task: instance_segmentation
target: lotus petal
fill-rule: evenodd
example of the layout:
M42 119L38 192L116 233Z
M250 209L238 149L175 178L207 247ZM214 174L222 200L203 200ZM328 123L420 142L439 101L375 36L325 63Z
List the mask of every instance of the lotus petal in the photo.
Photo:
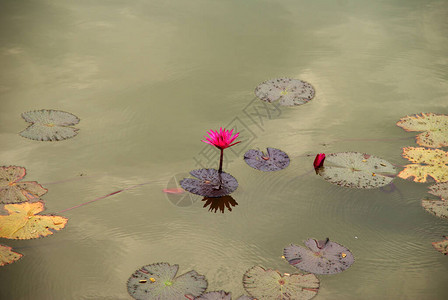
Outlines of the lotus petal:
M180 300L193 299L201 295L207 288L208 284L204 276L199 274L193 270L179 276L175 277L178 271L179 266L166 263L154 263L156 264L147 265L142 267L133 273L129 279L127 285L129 294L135 299L140 300L162 300L166 299L175 300Z
M438 183L433 185L429 187L429 193L440 197L443 199L448 200L448 182L444 182L442 183Z
M71 113L55 110L47 110L43 109L43 110L30 111L22 114L22 117L28 122L33 124L20 133L20 135L27 138L42 141L59 141L74 137L77 133L78 129L69 126L79 123L80 119Z
M350 267L354 262L354 256L348 249L338 243L332 242L327 238L326 240L318 241L314 239L309 239L305 242L306 248L292 244L284 249L284 257L291 265L301 270L317 274L335 274L343 271Z
M10 264L20 259L23 255L19 253L14 252L11 247L0 245L0 266L4 266L5 265Z
M421 203L422 207L429 212L438 217L444 218L448 218L448 200L443 199L435 200L427 199L423 199Z
M448 252L448 237L446 236L443 237L446 239L438 242L433 242L432 244L435 249L440 252L447 256Z
M279 272L270 269L266 270L260 266L255 266L246 272L243 277L243 285L248 294L259 300L282 300L297 299L301 300L310 299L316 296L319 288L319 279L313 274L285 274L282 276Z
M448 153L438 149L428 149L421 147L404 147L402 156L415 164L405 165L405 169L398 174L398 177L405 179L410 177L414 177L414 182L426 182L429 176L433 178L437 182L444 182L448 181Z
M191 178L187 178L183 179L180 183L181 187L190 192L199 195L207 197L219 197L228 195L235 191L238 186L238 182L234 177L229 174L224 172L220 173L214 169L198 169L190 172L191 175L198 179Z
M310 101L314 96L315 92L313 87L308 83L300 80L288 78L278 78L276 79L268 80L264 82L257 86L255 90L255 94L260 100L272 103L273 102L279 100L280 105L289 106L301 105Z
M448 146L448 115L443 115L431 113L421 113L421 115L408 116L401 118L397 125L401 127L407 131L425 131L419 134L416 139L417 143L421 146L436 148L444 147Z
M22 182L21 180L25 177L26 173L25 168L18 166L0 166L0 203L19 203L29 201L38 200L40 196L44 195L48 190L44 188L41 185L34 181Z
M18 204L8 204L4 205L4 209L10 214L6 215L0 215L0 237L11 239L30 239L42 237L53 234L52 230L60 230L65 227L68 219L60 216L46 215L37 215L44 210L44 204L41 202L30 203L30 201Z
M276 171L281 170L285 168L289 165L290 160L287 154L279 149L271 148L267 148L267 154L266 154L259 150L250 149L245 153L244 158L245 162L250 166L258 170L265 171Z
M317 169L318 174L331 183L346 187L368 189L380 187L388 184L393 180L396 170L392 164L382 159L372 155L355 152L343 152L341 153L334 153L326 155L325 165Z

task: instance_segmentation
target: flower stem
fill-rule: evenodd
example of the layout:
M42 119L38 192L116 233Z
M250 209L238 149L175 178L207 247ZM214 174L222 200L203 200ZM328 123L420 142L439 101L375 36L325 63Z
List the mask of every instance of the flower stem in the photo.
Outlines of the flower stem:
M219 168L218 172L221 173L222 173L223 157L223 150L225 149L220 149L221 153L220 154L220 161Z

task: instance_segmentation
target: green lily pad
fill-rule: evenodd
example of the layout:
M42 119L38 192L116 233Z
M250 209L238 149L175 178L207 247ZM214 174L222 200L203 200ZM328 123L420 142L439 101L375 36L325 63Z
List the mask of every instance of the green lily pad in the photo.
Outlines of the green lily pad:
M415 164L405 165L404 171L403 169L398 175L398 177L405 179L412 177L414 182L427 182L428 177L432 177L436 182L444 182L448 181L448 153L439 149L428 149L421 147L404 147L402 156Z
M44 109L42 110L30 111L22 114L22 116L27 122L32 123L31 125L20 133L21 136L34 140L43 141L58 141L67 139L76 136L78 129L69 126L71 126L79 123L80 119L71 113L57 110L48 110Z
M351 188L357 188L368 189L380 187L389 184L394 178L396 171L395 167L390 163L385 160L372 155L355 152L343 152L341 153L334 153L326 155L325 165L317 169L317 173L322 176L325 180L338 185Z
M444 115L431 113L421 113L421 115L408 116L401 118L397 125L401 127L407 131L425 131L416 136L416 142L421 146L433 148L437 148L444 147L448 146L448 115Z
M157 264L146 265L135 271L129 279L127 285L129 294L135 299L140 300L161 300L165 299L176 300L183 300L200 296L207 288L208 284L204 276L199 274L193 270L177 277L175 277L178 271L179 266L166 263L155 263Z
M435 200L427 199L423 199L421 203L422 207L429 212L438 217L444 218L448 218L448 200L443 199Z
M347 248L337 243L331 241L327 238L326 240L321 240L309 239L305 242L306 248L292 244L284 249L284 256L288 263L297 268L304 271L316 274L334 274L342 272L351 266L354 262L354 256Z
M448 200L448 182L444 182L442 183L438 183L433 185L429 187L429 193L440 197L443 199Z
M274 299L279 300L300 299L301 300L310 299L317 295L319 288L319 279L313 274L286 274L282 275L277 271L269 269L266 270L259 266L255 266L246 272L243 277L243 285L248 294L259 300L270 300Z
M297 79L285 78L275 78L277 79L268 80L264 82L257 86L255 90L255 94L260 100L272 103L273 102L279 100L280 105L286 106L290 106L301 105L306 103L310 101L314 96L315 92L313 87L309 83Z
M448 237L446 236L443 237L446 239L438 242L433 242L432 244L435 249L445 255L447 255L448 253Z

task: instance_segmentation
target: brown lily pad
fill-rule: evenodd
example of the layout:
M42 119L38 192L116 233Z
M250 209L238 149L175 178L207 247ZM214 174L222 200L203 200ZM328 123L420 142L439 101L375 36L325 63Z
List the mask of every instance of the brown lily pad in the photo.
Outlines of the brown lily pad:
M44 188L39 184L35 181L20 181L25 177L26 173L25 168L18 166L0 166L0 203L19 203L29 201L38 200L40 196L44 195L48 190Z

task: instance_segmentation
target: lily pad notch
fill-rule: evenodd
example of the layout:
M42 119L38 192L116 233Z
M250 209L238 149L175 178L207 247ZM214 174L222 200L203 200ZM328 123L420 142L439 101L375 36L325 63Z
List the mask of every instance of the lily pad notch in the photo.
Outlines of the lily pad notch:
M265 172L282 170L288 166L290 162L289 156L284 152L278 149L268 147L266 153L259 150L251 149L247 151L244 155L244 159L247 164L253 168Z
M22 117L26 122L31 123L31 125L19 133L22 137L34 140L43 141L61 141L76 136L79 129L70 126L78 124L81 120L76 116L68 112L57 110L51 110L41 109L43 110L38 110L22 113Z

